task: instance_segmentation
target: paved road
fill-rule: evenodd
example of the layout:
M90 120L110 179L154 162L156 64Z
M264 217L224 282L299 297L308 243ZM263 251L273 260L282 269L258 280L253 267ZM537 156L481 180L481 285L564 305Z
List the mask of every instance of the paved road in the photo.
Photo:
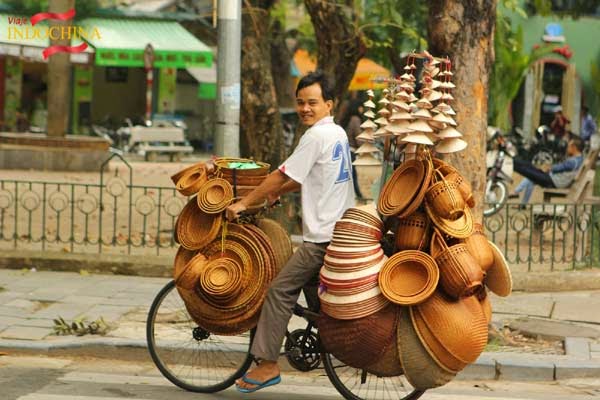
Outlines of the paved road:
M177 388L161 377L152 364L148 363L99 360L95 359L73 359L7 355L0 357L0 386L2 390L1 399L6 400L114 400L134 398L138 400L235 399L280 400L341 399L326 379L318 374L286 375L282 384L253 395L242 395L231 389L217 394L204 395L185 392ZM572 380L555 383L530 383L487 381L456 381L442 388L426 393L423 400L587 400L600 399L600 380Z

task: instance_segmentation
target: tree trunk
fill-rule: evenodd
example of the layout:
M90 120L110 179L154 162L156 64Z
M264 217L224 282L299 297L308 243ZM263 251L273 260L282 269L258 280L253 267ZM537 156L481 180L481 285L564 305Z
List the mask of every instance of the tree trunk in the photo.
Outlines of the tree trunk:
M279 20L273 20L270 28L271 46L271 69L277 95L279 107L291 108L295 106L295 94L294 79L291 75L290 70L290 65L294 54L287 48L286 40L285 29Z
M268 162L275 168L282 160L282 127L274 81L271 70L271 52L269 32L270 19L269 14L269 8L273 5L273 1L252 0L244 3L242 34L242 57L241 74L242 96L242 108L240 116L240 128L242 132L242 143L247 150L246 155L262 161Z
M68 127L71 94L70 89L71 72L70 57L68 53L58 53L49 57L48 62L48 90L47 99L48 109L47 132L48 136L61 137L66 135ZM49 12L54 12L63 13L74 7L74 0L49 0ZM50 20L51 26L57 26L61 27L71 25L71 21ZM51 45L57 45L70 46L70 40L68 39L51 40Z
M448 56L452 63L454 75L453 82L456 86L452 93L455 98L453 106L457 114L458 129L463 135L469 146L465 151L451 155L448 159L471 182L477 205L475 212L476 221L481 221L486 177L485 150L485 142L487 123L487 107L489 74L492 69L494 57L493 37L496 18L496 0L431 0L429 4L428 27L430 53L436 56Z
M353 0L303 0L310 15L315 33L317 45L317 67L334 79L334 94L338 103L342 100L354 75L358 61L365 54L366 49L356 24L356 15L353 8Z

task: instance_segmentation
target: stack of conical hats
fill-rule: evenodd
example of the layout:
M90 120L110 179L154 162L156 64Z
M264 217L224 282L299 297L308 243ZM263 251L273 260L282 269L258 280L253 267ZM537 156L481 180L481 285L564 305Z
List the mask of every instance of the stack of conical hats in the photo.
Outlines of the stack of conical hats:
M381 165L381 162L378 158L380 151L373 143L375 142L374 133L378 125L372 120L376 116L371 105L375 106L373 102L374 92L368 89L367 94L369 98L365 105L366 110L363 114L367 120L361 124L362 132L356 138L359 142L363 142L360 147L356 150L357 158L352 164L356 166L374 166ZM378 118L379 123L386 119Z
M508 296L512 289L510 270L500 250L486 238L482 224L475 223L470 209L475 205L469 181L453 166L433 156L430 150L440 146L440 153L461 148L446 140L459 138L453 111L449 104L452 99L451 69L448 60L437 60L425 53L419 97L414 96L414 58L409 57L405 72L384 95L381 103L391 116L393 112L400 113L406 102L410 117L407 133L391 132L375 136L406 143L404 157L382 188L377 203L378 214L383 216L385 229L393 233L394 250L377 267L377 289L371 289L376 284L350 268L346 272L359 289L377 290L388 301L388 305L368 315L339 314L328 304L322 310L323 315L319 326L321 339L326 349L348 364L380 376L404 375L416 389L428 389L447 384L460 371L478 358L486 344L491 312L488 290L500 296ZM331 275L338 268L378 259L376 236L371 230L338 230L346 226L341 224L338 228L321 272L321 281L325 291L354 295L353 285L344 286L344 279L334 280ZM365 253L345 253L334 241L341 237L345 246L364 246ZM366 324L380 330L367 340ZM394 337L393 345L379 337L383 332ZM371 242L362 243L367 231ZM389 130L391 120L384 128ZM411 157L406 154L410 147Z
M195 164L176 174L172 178L181 192L192 197L180 214L175 225L175 239L181 244L174 261L174 276L177 289L190 315L199 326L212 333L224 335L236 335L247 331L255 326L270 282L292 254L292 248L287 231L276 222L265 218L257 219L255 224L236 225L225 222L222 215L225 209L234 199L234 186L225 178L230 177L234 183L238 178L266 176L264 170L266 164L256 163L257 167L238 174L238 170L224 174L223 169L232 169L242 161L233 159L220 159L215 172L210 172L204 163Z

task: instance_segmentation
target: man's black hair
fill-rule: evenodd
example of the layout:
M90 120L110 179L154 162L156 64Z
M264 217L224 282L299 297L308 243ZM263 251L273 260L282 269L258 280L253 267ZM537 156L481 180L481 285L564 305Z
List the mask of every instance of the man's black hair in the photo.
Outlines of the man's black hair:
M580 137L574 136L573 135L570 139L570 142L576 147L579 152L582 152L584 149L584 144Z
M583 106L582 109L583 113L586 114L589 112L589 108L587 106Z
M330 78L321 70L317 70L309 73L300 79L297 86L296 91L296 97L299 91L304 88L312 85L317 83L321 86L322 96L325 101L329 100L334 101L334 97L333 84Z

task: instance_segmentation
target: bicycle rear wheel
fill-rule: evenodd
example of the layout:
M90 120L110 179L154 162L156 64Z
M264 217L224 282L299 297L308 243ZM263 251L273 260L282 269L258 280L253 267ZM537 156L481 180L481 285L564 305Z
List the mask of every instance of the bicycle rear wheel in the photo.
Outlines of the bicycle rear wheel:
M212 334L201 328L193 321L175 287L175 283L171 280L156 296L149 311L146 327L148 349L154 362L160 371L169 381L186 390L194 392L211 393L223 390L232 385L236 379L242 376L251 364L252 358L249 352L253 331L235 336L221 336Z
M403 375L394 377L379 377L360 369L353 368L338 360L329 353L324 353L321 357L328 377L332 384L345 399L350 400L415 400L421 397L424 391L414 389Z

